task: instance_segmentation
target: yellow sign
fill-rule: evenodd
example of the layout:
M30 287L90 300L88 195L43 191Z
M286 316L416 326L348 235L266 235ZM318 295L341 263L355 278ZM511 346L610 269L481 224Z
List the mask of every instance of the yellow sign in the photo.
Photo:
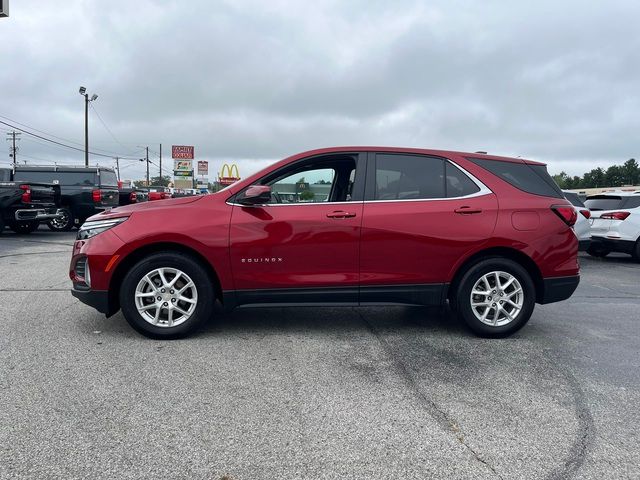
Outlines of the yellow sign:
M238 168L236 164L229 165L225 163L222 168L219 175L219 183L223 185L228 185L232 184L236 182L241 178L239 174Z

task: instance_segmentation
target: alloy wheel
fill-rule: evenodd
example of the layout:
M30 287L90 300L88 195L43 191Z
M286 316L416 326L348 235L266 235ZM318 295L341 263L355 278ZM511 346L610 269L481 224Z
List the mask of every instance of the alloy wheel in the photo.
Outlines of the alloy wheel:
M522 310L524 302L524 294L522 286L516 277L506 271L492 271L479 278L472 288L470 298L472 311L478 320L487 325L497 327L506 325L514 321Z
M189 276L177 268L157 268L148 273L138 282L135 292L135 305L138 312L145 321L155 326L168 328L177 326L187 321L193 314L196 308L198 300L198 294L195 284Z

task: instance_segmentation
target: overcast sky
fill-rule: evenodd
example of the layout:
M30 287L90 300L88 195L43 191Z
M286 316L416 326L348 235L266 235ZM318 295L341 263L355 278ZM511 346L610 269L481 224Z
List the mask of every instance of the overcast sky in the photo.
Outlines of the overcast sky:
M90 148L130 157L141 157L141 146L148 146L156 153L161 142L168 168L171 144L195 145L196 159L209 160L214 173L226 162L237 162L243 177L272 161L300 151L325 146L365 144L407 146L473 151L525 157L548 162L551 173L581 174L590 169L640 157L638 142L640 134L640 1L593 2L556 0L531 2L493 1L287 1L283 0L213 1L64 1L10 0L10 18L0 18L0 121L16 121L83 147L83 98L77 93L80 84L99 97L90 113ZM22 134L18 158L31 163L56 162L82 164L84 153L53 146ZM123 161L122 178L142 178L144 169L139 161ZM0 165L8 163L8 141L0 149ZM92 157L91 161L114 165L109 158ZM2 137L10 129L0 123Z

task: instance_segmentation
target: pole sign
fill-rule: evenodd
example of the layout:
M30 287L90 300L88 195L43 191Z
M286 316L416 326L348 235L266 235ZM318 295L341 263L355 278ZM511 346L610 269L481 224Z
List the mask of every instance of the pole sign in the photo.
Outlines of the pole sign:
M194 146L172 145L172 159L183 159L194 160Z
M198 161L198 167L197 169L198 175L208 175L208 162L206 161Z

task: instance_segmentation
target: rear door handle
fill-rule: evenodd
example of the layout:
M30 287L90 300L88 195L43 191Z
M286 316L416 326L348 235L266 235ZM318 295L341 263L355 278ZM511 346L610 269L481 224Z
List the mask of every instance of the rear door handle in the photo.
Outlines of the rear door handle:
M454 210L455 213L464 215L471 214L477 214L482 212L482 209L478 208L474 208L467 206L463 206Z
M333 211L335 212L327 213L326 217L336 219L351 218L356 216L356 214L354 213L343 211Z

